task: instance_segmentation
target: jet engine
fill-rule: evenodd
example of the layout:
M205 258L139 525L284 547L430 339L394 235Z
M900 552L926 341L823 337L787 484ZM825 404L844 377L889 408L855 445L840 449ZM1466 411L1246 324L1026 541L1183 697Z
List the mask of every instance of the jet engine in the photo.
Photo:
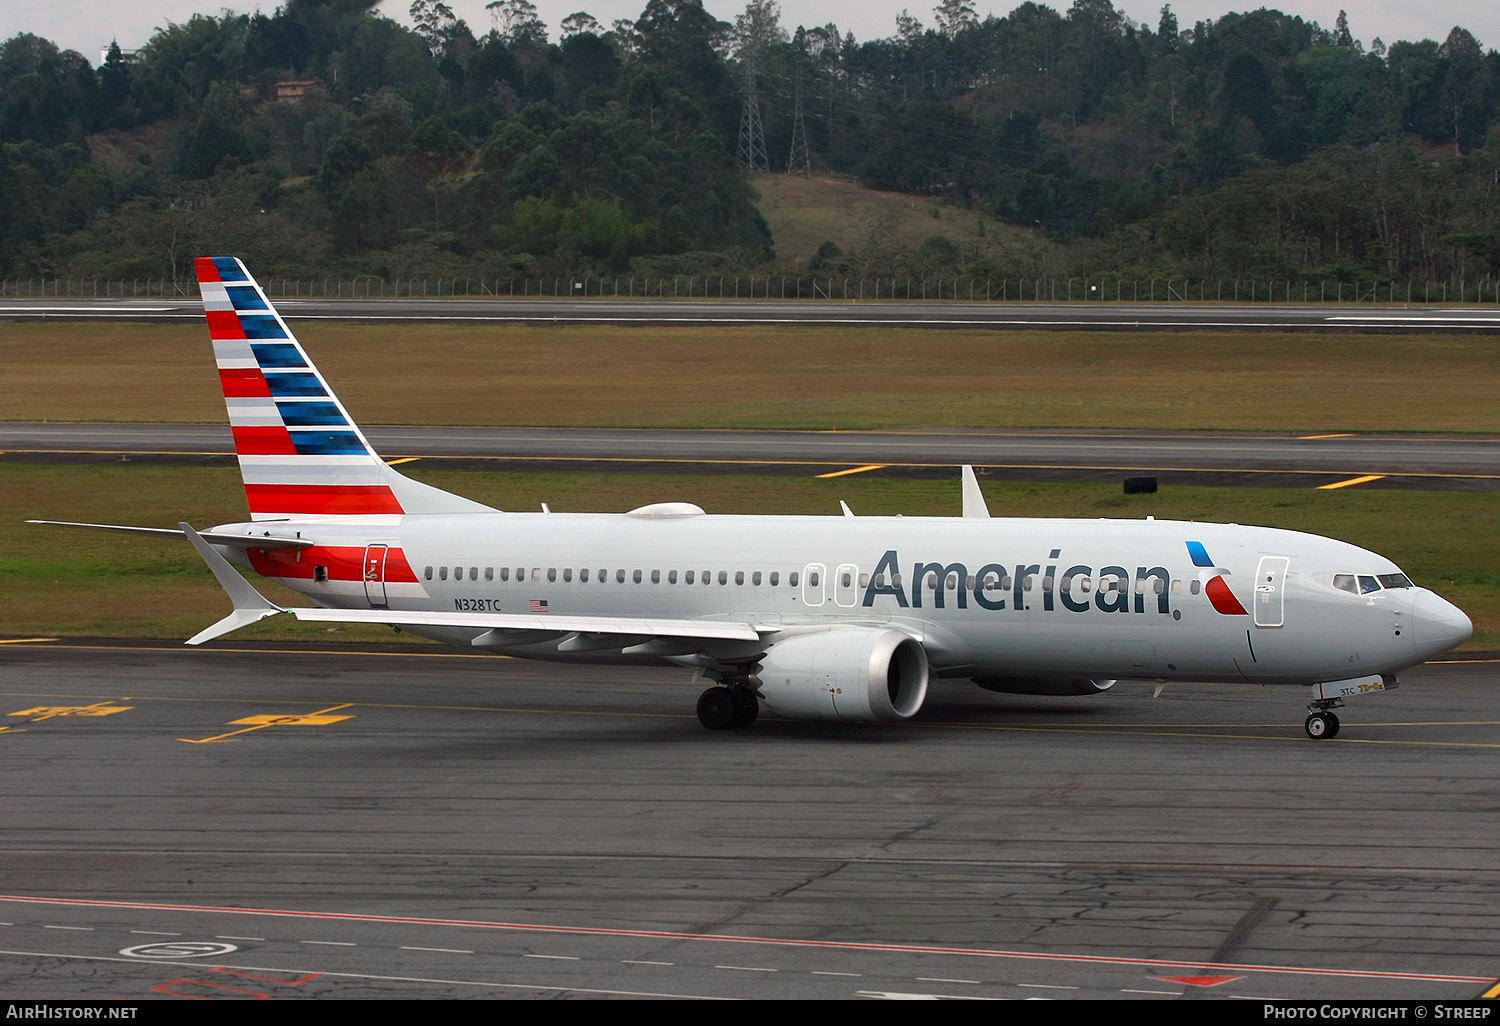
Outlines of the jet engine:
M1085 678L1038 677L975 677L974 682L982 688L997 693L1054 696L1084 696L1097 694L1108 690L1117 682L1113 679L1097 680Z
M916 715L925 700L929 677L927 654L919 641L899 631L881 628L849 626L796 635L771 644L750 681L772 711L789 719L865 722L898 722Z

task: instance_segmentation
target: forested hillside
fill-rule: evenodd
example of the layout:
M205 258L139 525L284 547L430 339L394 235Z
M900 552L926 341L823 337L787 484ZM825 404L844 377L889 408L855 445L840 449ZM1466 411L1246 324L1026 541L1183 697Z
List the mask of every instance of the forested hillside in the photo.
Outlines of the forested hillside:
M272 14L204 14L162 30L136 55L113 51L103 66L28 34L0 43L0 276L180 277L198 252L238 252L268 275L474 276L647 273L763 273L807 268L776 250L750 169L803 170L933 199L977 224L977 239L954 242L938 217L921 245L867 231L859 253L828 244L815 258L824 273L1003 276L1129 272L1244 278L1478 278L1500 272L1500 56L1457 27L1443 40L1358 43L1342 15L1331 29L1266 8L1182 27L1166 6L1156 26L1132 24L1106 0L1076 0L1065 13L1028 1L1004 17L976 18L972 2L943 0L927 26L904 14L891 37L861 42L835 24L788 30L773 2L753 0L732 25L713 18L697 0L650 0L638 19L604 26L580 11L553 41L528 0L491 2L491 25L470 27L435 0L412 4L413 29L372 12L371 0L289 0ZM1035 245L1016 245L1017 232L984 234L985 222L1022 226ZM745 117L752 94L763 136Z

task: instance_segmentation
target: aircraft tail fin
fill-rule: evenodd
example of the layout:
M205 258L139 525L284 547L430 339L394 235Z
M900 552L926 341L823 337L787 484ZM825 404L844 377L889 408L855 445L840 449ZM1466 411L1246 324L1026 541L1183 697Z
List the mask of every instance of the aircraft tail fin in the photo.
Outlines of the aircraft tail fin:
M409 513L489 512L492 508L412 480L385 465L241 261L232 257L199 257L196 269L252 520L310 517L389 515Z

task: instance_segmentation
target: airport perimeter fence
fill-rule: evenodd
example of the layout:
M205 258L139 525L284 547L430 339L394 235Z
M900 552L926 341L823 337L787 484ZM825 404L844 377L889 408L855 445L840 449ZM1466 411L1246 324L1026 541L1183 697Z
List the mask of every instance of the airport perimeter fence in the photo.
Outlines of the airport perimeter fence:
M1129 303L1405 304L1500 303L1500 278L1386 281L1129 278L1124 277L1005 279L949 278L844 278L817 276L725 276L569 277L481 279L357 277L352 280L269 278L259 284L273 298L377 299L409 298L532 299L701 299L932 302L1100 302ZM0 280L0 298L198 298L195 279L39 279Z

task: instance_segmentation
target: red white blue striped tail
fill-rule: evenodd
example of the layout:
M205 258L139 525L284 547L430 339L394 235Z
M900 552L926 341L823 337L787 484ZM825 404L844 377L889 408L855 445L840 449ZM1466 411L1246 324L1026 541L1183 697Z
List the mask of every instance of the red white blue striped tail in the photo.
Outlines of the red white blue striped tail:
M381 460L240 260L230 257L205 257L196 259L197 274L250 510L253 520L490 511L487 507L405 478Z

